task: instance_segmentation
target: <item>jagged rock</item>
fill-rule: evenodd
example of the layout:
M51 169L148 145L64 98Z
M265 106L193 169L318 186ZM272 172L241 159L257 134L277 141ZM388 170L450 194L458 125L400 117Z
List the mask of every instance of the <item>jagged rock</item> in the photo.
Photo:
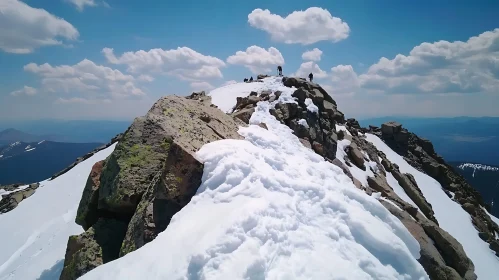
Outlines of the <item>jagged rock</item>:
M251 91L249 95L250 96L256 96L259 94L257 92L253 91Z
M77 219L88 228L85 238L91 240L85 244L95 244L99 228L106 232L108 237L117 243L118 250L111 255L114 259L136 249L155 238L157 234L166 228L172 216L188 203L200 185L203 165L195 159L194 153L206 143L227 138L238 139L242 138L237 132L240 125L245 125L238 119L230 116L215 108L207 106L196 100L174 96L166 96L157 101L145 116L136 118L117 145L114 151L106 160L101 172L99 186L97 186L96 176L91 176L87 188L94 191L82 197L78 212L87 214ZM88 262L81 265L80 271L88 271L94 267ZM108 230L117 224L123 225L123 230ZM96 192L98 196L97 203L93 203ZM95 235L90 231L95 229ZM90 224L97 219L97 223Z
M402 125L399 123L394 121L390 121L382 124L381 129L382 133L388 135L392 135L396 134L400 132L402 128Z
M429 175L434 178L438 177L440 174L440 164L439 164L436 162L430 160L424 159L423 158L422 164L423 170Z
M495 252L497 253L495 254L499 254L499 240L495 240L491 242L489 246L489 248Z
M434 223L428 220L420 222L424 230L428 235L436 244L436 246L439 250L446 261L446 263L457 271L462 278L469 279L476 279L476 275L474 273L474 266L470 259L467 257L465 252L461 244L453 237Z
M292 94L292 98L293 97L297 98L299 103L302 104L306 101L304 100L310 96L310 93L304 89L303 88L299 88Z
M324 149L322 145L322 144L319 143L314 141L312 144L312 147L314 151L318 154L322 156L324 156Z
M353 118L350 118L346 120L347 123L349 127L359 129L361 128L360 125L357 120ZM352 133L352 129L350 132Z
M452 267L447 265L447 259L444 258L439 251L438 244L430 238L421 225L407 213L398 209L390 203L384 201L380 201L384 207L388 209L391 213L399 219L409 231L413 237L417 240L420 246L420 256L419 261L430 277L430 279L447 280L465 279ZM473 272L471 267L467 270Z
M403 130L402 130L398 133L394 134L394 137L395 141L396 141L403 144L407 144L407 143L409 139L409 135L407 131Z
M466 203L462 205L463 209L465 209L468 213L472 215L476 215L476 208L473 204L469 203Z
M190 95L184 98L195 100L197 100L207 105L211 105L211 96L207 96L204 90L200 92L194 92Z
M268 130L268 125L267 127L266 123L260 123L257 125L266 130Z
M351 143L347 149L347 153L351 161L358 167L363 170L367 169L366 168L364 164L364 159L363 155L358 148L354 143Z
M68 242L65 257L64 266L59 280L74 280L100 265L101 265L116 259L118 256L122 239L126 229L126 223L112 219L101 218L90 228L84 233L78 236L70 236Z
M283 118L283 120L288 120L295 117L298 112L298 104L294 103L278 103L277 105L276 103L275 109L281 111Z
M185 150L179 145L173 141L170 146L165 164L165 169L152 180L146 192L138 205L134 215L131 219L121 248L120 257L140 247L153 240L160 232L165 230L174 214L184 207L194 195L200 185L203 172L203 164L196 160L192 154Z
M2 214L10 211L17 207L19 203L23 200L31 196L39 186L39 183L35 183L28 186L28 187L22 190L17 190L17 188L21 186L17 184L13 185L5 186L0 187L0 189L3 189L7 191L11 191L11 193L1 196L0 205L0 214Z
M264 74L259 74L258 76L257 74L257 79L263 79L271 76Z
M99 195L98 195L100 184L100 178L104 164L104 159L94 164L88 177L79 205L76 218L76 223L82 226L84 230L88 230L98 219L97 208Z
M286 87L290 87L303 88L309 91L311 91L315 89L324 96L324 100L328 101L334 104L335 105L337 105L333 98L321 87L315 83L309 82L306 79L293 77L283 77L282 81L283 83Z
M400 185L411 199L421 210L425 214L427 218L435 222L436 222L432 208L430 204L428 203L417 185L413 183L411 179L406 174L402 174L396 169L392 169L391 173Z
M299 138L310 138L309 131L306 127L300 124L299 124L297 120L291 120L289 123L289 127L293 130L294 134Z
M239 119L243 121L244 123L249 124L249 121L252 115L255 111L255 109L254 108L250 108L248 109L243 109L232 114L232 116Z
M386 178L379 176L381 175L376 174L374 178L370 176L367 178L368 186L374 190L378 192L380 192L386 196L387 194L392 192L392 191L391 187L387 184Z

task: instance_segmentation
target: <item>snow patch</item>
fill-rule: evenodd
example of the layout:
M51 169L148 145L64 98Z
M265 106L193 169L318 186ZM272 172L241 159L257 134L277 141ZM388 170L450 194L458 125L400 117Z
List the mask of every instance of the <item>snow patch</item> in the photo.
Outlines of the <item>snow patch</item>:
M499 168L497 167L490 166L481 164L464 163L460 165L457 167L463 170L467 168L484 171L499 171Z
M41 141L36 144L38 145L42 143L46 141L44 140Z
M308 98L306 98L305 101L305 105L307 106L307 110L313 113L314 113L318 114L319 110L317 106L313 103L312 99Z
M97 153L88 159L80 163L66 173L53 180L40 182L40 186L31 197L21 202L14 210L0 215L0 239L2 243L0 253L0 279L18 280L31 279L43 279L39 277L48 271L56 274L61 272L56 269L62 269L68 238L70 235L79 234L84 230L74 222L79 201L89 173L94 163L104 159L114 150L116 143ZM54 279L58 279L59 275L55 275Z
M37 148L32 148L25 150L25 152L27 152L35 150Z
M288 127L277 121L268 111L274 104L259 102L251 118L249 127L241 127L239 132L246 140L227 139L205 144L196 155L204 164L202 184L190 202L174 216L166 230L158 235L156 239L141 248L105 265L99 266L79 279L302 279L428 279L426 273L417 260L420 256L418 243L398 219L392 215L374 198L357 189L343 171L304 146ZM286 99L293 91L283 91L280 98ZM266 123L268 131L256 125L262 122Z
M479 279L495 279L499 273L499 260L489 248L487 243L480 239L477 232L472 223L470 215L457 203L453 201L447 196L438 182L429 176L420 172L407 163L403 158L386 145L383 141L373 134L366 133L367 140L374 144L378 150L383 152L391 162L398 165L402 173L409 173L413 175L426 200L431 204L441 228L448 232L457 240L461 243L467 255L475 265L475 272Z
M306 120L305 119L301 119L298 121L298 125L299 124L307 128L309 128L309 126Z

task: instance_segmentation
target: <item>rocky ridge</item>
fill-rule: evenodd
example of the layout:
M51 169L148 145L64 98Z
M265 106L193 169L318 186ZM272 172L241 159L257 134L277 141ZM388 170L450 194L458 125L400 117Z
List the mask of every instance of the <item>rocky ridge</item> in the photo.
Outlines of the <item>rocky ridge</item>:
M206 143L227 138L241 139L237 131L239 126L248 124L258 102L262 100L273 102L279 98L280 92L265 90L238 99L231 113L225 114L214 106L204 92L194 93L187 97L170 96L161 98L144 117L137 118L120 140L114 152L105 160L95 164L90 174L81 199L76 220L86 232L69 238L61 279L74 279L100 265L113 260L139 248L151 241L168 226L171 217L190 201L200 184L204 166L195 158L195 152ZM467 256L461 244L448 233L439 227L431 205L425 198L412 174L403 174L397 165L389 161L387 157L364 137L367 132L378 135L398 153L403 154L411 165L442 182L448 182L449 195L473 213L473 220L483 239L495 245L494 232L499 232L496 226L481 208L482 203L479 195L468 188L433 150L431 143L410 133L397 124L385 124L381 129L376 127L362 128L355 119L345 119L333 98L320 86L300 78L283 77L283 85L296 89L293 95L297 103L277 103L270 112L278 120L289 127L304 145L342 169L352 180L355 186L370 195L379 195L381 203L404 224L420 245L421 251L419 261L432 279L476 279L473 263ZM417 207L406 202L396 194L386 179L388 172L393 176ZM364 184L354 177L350 171L353 166L372 173ZM344 157L337 158L339 148L344 150Z

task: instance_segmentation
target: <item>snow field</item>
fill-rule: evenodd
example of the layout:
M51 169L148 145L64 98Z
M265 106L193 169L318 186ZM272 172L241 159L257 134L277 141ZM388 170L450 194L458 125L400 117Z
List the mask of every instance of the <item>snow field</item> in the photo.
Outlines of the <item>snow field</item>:
M355 188L350 179L337 167L303 146L289 128L281 124L268 112L274 104L259 102L250 124L266 123L268 131L256 125L240 128L239 132L246 140L227 139L205 144L196 155L204 164L204 171L201 185L191 202L173 217L169 226L155 240L117 260L92 270L80 279L429 279L424 270L416 260L419 256L419 245L399 220L390 214L376 199ZM293 90L282 86L276 78L266 78L262 84L266 87L283 91L278 102L295 102L291 97ZM215 90L217 96L226 103L225 95L239 94L235 91L242 85L236 84ZM232 108L233 105L215 103L219 107Z
M378 150L382 151L392 163L396 163L399 167L402 173L409 173L413 175L418 185L426 199L432 206L435 216L439 223L440 227L450 233L455 239L461 243L467 255L475 265L475 272L479 279L496 279L499 274L499 258L497 258L492 250L490 250L487 243L480 239L476 230L472 224L471 218L467 212L457 203L451 200L444 192L440 184L435 180L429 176L420 172L408 164L402 157L392 150L380 139L375 135L366 133L367 140L374 144Z
M0 235L1 248L0 253L0 280L13 279L25 280L30 279L58 279L62 269L68 238L71 235L82 233L83 229L74 222L78 205L91 168L95 162L105 159L114 149L116 144L113 145L99 152L76 166L66 173L51 181L40 181L40 186L31 197L22 201L14 210L0 215L0 224L2 228Z

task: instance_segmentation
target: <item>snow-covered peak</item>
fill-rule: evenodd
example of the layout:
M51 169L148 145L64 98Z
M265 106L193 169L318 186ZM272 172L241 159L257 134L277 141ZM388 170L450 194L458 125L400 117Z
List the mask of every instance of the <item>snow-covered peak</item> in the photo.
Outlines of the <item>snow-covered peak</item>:
M287 126L281 123L268 112L274 104L261 100L250 120L251 125L238 130L245 140L226 139L206 144L197 152L197 156L204 164L204 174L202 183L192 200L175 215L166 229L151 242L119 259L99 267L84 275L81 279L305 279L429 279L419 261L419 244L400 221L381 205L377 199L356 188L342 170L303 145ZM242 86L237 84L215 90L215 105L228 109L234 106L221 96L238 96L233 90ZM275 78L264 79L277 90L283 91L278 100L291 101L293 90L279 85ZM256 125L264 122L268 130Z
M464 163L460 165L457 167L463 170L464 170L468 168L471 169L483 171L499 171L499 168L482 164L468 163Z

